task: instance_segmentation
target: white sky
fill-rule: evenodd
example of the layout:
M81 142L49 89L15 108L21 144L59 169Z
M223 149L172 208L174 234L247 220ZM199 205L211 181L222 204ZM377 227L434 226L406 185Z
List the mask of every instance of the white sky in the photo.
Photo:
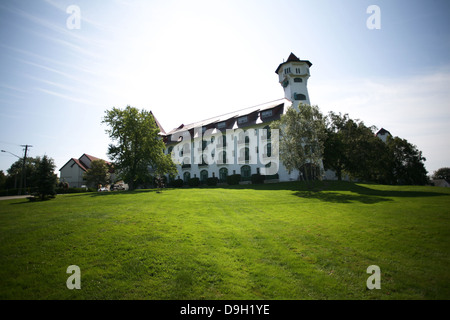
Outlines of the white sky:
M284 97L275 70L291 52L313 64L308 85L311 104L317 104L324 113L333 110L363 120L366 124L384 128L418 146L427 159L426 166L430 174L441 167L450 166L449 130L450 110L450 29L447 15L450 8L449 1L377 1L355 0L342 1L326 0L310 1L292 0L234 1L147 1L5 0L0 3L0 148L22 157L22 144L33 144L29 156L48 155L54 159L59 170L71 157L77 158L86 153L105 159L109 140L101 121L105 110L129 105L152 111L167 132L178 126ZM372 4L379 5L381 12L381 30L369 30L365 23L370 16L365 10ZM79 6L81 19L80 29L68 30L66 22L70 15L65 10L71 5ZM7 153L0 153L0 170L6 171L17 158Z

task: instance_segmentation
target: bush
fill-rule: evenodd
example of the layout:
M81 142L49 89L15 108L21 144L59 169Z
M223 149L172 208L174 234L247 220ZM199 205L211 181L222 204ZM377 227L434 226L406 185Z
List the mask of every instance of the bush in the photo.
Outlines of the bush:
M267 175L265 176L265 180L279 179L279 177L278 173L274 175Z
M260 174L254 174L251 176L251 180L252 184L263 184L265 179L265 176Z
M197 177L195 177L188 180L188 185L191 187L198 187L200 184L200 179Z
M97 191L96 189L92 188L87 188L89 189L83 188L76 188L72 187L70 188L57 188L56 191L57 194L75 193L93 192Z
M231 185L235 185L239 184L239 183L241 180L241 175L239 174L235 174L227 176L227 184Z
M184 181L181 179L175 179L170 182L170 186L175 188L179 188L183 187Z
M216 186L218 182L219 179L216 177L209 177L206 182L208 186Z
M10 196L19 195L19 193L20 189L16 189L18 188L14 189L10 189L4 190L0 190L0 196Z

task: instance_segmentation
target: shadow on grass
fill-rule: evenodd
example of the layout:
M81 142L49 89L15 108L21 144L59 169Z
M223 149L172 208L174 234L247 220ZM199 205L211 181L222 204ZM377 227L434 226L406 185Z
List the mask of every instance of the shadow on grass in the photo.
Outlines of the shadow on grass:
M321 181L317 182L312 186L302 182L297 181L295 182L288 182L269 184L228 186L227 189L246 189L269 190L291 190L295 196L308 199L315 199L326 202L341 203L359 202L366 204L371 204L388 201L393 201L393 198L400 197L400 198L407 197L413 198L424 197L449 196L450 194L446 192L425 191L417 190L394 190L404 187L404 189L410 188L412 186L385 186L374 184L365 184L363 185L351 182L339 181ZM380 187L388 190L380 190Z
M171 189L167 188L169 189L163 189L163 191L160 191L156 189L138 189L131 191L120 191L100 192L93 192L65 194L66 195L71 195L72 197L83 196L97 197L114 196L132 195L136 194L151 193L162 193Z
M112 197L128 195L151 193L163 193L181 190L209 189L248 190L275 191L278 190L292 191L292 195L307 199L315 199L326 202L341 203L359 202L366 204L371 204L388 201L393 201L393 198L400 197L411 197L409 198L424 197L449 196L450 194L446 191L437 192L429 186L427 190L407 190L410 189L417 189L416 187L406 186L386 186L375 184L360 184L351 182L339 181L319 181L312 185L308 185L304 182L296 181L288 182L261 184L227 185L209 187L205 186L193 188L188 187L184 187L180 189L175 188L151 189L139 189L131 191L96 192L76 194L69 194L73 197L81 196L100 197Z

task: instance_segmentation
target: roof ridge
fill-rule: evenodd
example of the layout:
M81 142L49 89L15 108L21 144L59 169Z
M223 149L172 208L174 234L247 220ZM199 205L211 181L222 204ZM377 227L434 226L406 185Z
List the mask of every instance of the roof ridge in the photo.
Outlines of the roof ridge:
M236 110L226 113L208 118L194 122L188 124L183 126L183 127L187 127L192 125L196 123L204 122L212 119L217 118L234 113L235 113L249 109L258 107L264 105L273 103L277 101L287 100L289 99L283 98L279 98L281 99L277 99L267 102L263 103L248 107ZM179 127L175 128L170 131L171 132L175 130L180 128L181 124Z

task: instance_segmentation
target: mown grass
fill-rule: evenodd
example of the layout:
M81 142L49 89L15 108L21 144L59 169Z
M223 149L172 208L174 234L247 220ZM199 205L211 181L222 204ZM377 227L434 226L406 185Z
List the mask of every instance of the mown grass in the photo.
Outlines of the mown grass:
M167 189L160 193L150 190L116 193L61 195L50 201L32 203L25 200L0 201L0 299L299 299L450 299L450 190L436 187L406 187L330 182L319 184L313 191L297 182L266 185L184 189ZM66 286L68 265L78 265L81 270L81 290L69 290ZM381 269L381 289L368 290L366 268L377 264Z

